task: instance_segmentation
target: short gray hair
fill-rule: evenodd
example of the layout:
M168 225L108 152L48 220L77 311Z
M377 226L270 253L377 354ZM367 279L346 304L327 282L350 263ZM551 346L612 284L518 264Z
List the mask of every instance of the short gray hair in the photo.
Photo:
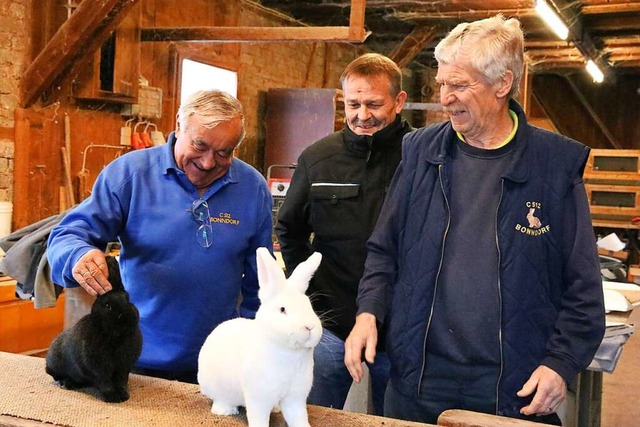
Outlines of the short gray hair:
M434 54L438 64L448 64L454 62L458 54L468 54L471 59L470 64L474 69L484 76L488 83L496 83L508 69L513 73L514 79L513 85L509 94L510 99L516 97L520 90L520 83L524 68L524 36L519 22L516 18L505 19L502 14L492 17L468 23L462 23L458 25L443 39L436 46Z
M213 128L222 122L226 122L239 117L241 121L242 131L241 136L238 142L239 143L245 138L245 119L243 107L238 100L224 91L216 90L200 90L191 94L180 107L178 113L178 120L181 128L186 129L188 122L188 118L195 115L199 123L206 128Z

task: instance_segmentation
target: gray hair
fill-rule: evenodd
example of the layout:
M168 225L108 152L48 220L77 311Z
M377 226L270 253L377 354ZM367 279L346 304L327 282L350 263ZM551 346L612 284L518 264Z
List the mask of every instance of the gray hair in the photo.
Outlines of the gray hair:
M506 19L499 14L492 17L468 23L462 23L458 25L443 39L437 44L434 54L438 64L449 64L455 61L457 55L467 55L470 59L470 65L483 76L488 83L492 84L496 82L509 70L513 73L514 79L512 87L509 93L510 98L516 97L519 93L521 80L524 68L524 37L519 21L514 18Z
M395 62L383 55L375 53L368 53L360 56L347 65L340 77L340 82L344 87L344 83L350 76L365 77L371 77L380 75L384 75L388 80L390 84L391 95L395 97L402 91L402 72Z
M220 123L229 121L237 117L241 119L242 132L238 144L244 139L246 133L245 126L245 119L243 107L237 99L225 92L218 90L199 90L190 95L180 107L178 113L178 120L181 128L186 129L188 122L188 118L195 115L199 123L206 128L214 128Z

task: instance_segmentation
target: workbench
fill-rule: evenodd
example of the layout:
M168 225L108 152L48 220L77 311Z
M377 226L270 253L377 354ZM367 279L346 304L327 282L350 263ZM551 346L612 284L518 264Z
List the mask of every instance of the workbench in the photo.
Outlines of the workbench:
M105 403L98 399L91 388L75 391L60 388L45 371L45 359L36 357L0 352L0 426L29 427L49 425L72 427L123 426L129 427L146 426L209 426L238 427L247 425L246 417L242 411L240 415L224 417L210 413L211 401L200 393L197 385L137 375L130 375L129 388L131 399L122 403ZM308 405L310 426L333 427L426 427L430 425ZM442 414L438 425L454 427L532 427L540 424L466 411L451 410ZM271 414L271 427L286 427L281 414Z

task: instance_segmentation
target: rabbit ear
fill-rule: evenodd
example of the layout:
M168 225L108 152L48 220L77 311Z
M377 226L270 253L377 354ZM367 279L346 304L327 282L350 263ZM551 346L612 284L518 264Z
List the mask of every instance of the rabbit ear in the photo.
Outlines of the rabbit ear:
M314 252L307 260L297 266L290 276L287 283L291 287L302 293L305 293L308 287L310 281L321 262L322 256L319 252Z
M273 257L267 248L261 247L256 250L256 257L258 277L259 287L259 297L262 302L267 301L277 294L282 287L286 280L284 272L282 268Z
M113 256L106 256L106 262L108 269L109 274L108 279L111 284L112 284L113 290L118 290L120 291L125 290L122 280L118 260Z

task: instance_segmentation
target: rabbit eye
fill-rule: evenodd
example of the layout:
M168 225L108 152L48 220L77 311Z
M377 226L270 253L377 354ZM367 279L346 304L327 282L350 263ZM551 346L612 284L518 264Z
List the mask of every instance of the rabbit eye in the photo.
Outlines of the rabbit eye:
M106 303L105 306L106 309L111 310L111 305L110 303Z
M282 314L286 314L286 308L284 307L280 307L280 311Z

